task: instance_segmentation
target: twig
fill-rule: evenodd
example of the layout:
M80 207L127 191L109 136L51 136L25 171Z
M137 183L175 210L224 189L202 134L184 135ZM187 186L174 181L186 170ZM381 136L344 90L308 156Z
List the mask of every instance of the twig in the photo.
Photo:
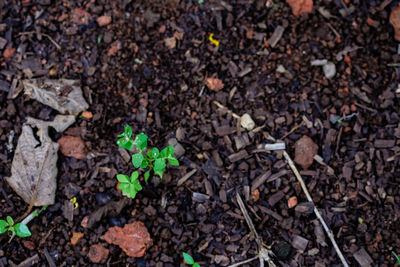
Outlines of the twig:
M315 206L312 198L308 191L308 190L300 174L297 169L292 160L285 150L284 149L283 154L289 165L296 177L301 186L304 193L305 194L308 201L313 204L314 208L314 212L321 223L324 229L332 243L344 267L348 267L349 266L346 261L337 244L334 238L334 235L325 222L317 208Z
M217 101L215 100L212 102L219 107L219 108L224 109L228 112L231 113L233 117L240 120L241 117L235 113L230 110L226 107Z
M62 47L50 36L48 34L32 31L28 32L22 32L17 35L26 35L34 33L37 35L42 35L46 37L55 45L58 50L61 50Z
M282 140L284 139L295 131L299 128L304 125L304 121L301 121L301 123L293 127L289 132L284 135L281 139Z
M257 256L229 266L227 267L234 267L242 265L257 259L258 258L260 262L260 267L264 267L264 262L267 262L269 267L276 267L276 266L270 257L270 255L274 255L274 253L270 250L267 247L263 242L262 238L259 236L249 215L241 198L239 194L237 192L236 195L237 202L249 227L251 232L254 234L257 245L259 250Z

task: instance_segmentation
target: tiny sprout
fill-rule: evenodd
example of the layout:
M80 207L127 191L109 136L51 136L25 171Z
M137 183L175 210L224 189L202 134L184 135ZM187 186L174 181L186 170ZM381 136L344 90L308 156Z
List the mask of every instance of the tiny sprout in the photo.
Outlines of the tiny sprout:
M199 263L195 262L192 256L184 252L182 253L184 260L184 262L189 265L192 265L192 267L200 267Z
M394 251L392 251L392 253L400 265L400 259Z
M173 146L168 146L160 151L158 148L147 148L148 142L148 136L143 133L138 134L133 140L132 135L132 128L127 124L123 133L117 136L121 139L117 140L118 147L130 150L135 146L140 151L137 153L132 155L131 160L134 167L138 169L148 169L144 174L144 180L147 182L150 176L152 169L154 174L162 178L164 171L165 171L167 162L173 166L179 166L179 161L174 156L175 151ZM138 191L143 190L138 178L140 173L137 171L133 171L130 177L123 174L118 174L116 179L120 182L119 187L125 196L135 198Z
M20 237L26 237L31 236L31 231L30 233L29 229L26 224L22 223L19 223L15 224L13 219L9 216L8 217L7 215L6 220L0 220L0 234L2 234L8 231Z

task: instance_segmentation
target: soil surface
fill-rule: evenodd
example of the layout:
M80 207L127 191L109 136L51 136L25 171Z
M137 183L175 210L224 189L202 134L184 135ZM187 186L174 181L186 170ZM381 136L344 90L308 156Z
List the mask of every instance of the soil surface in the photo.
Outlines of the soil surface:
M28 116L44 120L53 119L59 112L20 93L20 80L28 78L79 79L93 118L77 117L76 123L63 133L50 132L54 141L67 134L82 138L89 153L82 161L59 153L56 202L29 224L33 236L26 238L14 238L10 244L6 233L0 236L0 267L25 262L39 266L95 266L88 256L92 245L100 244L109 250L108 257L96 265L121 266L184 266L181 252L188 252L202 266L226 266L257 255L257 245L236 202L236 191L241 195L260 236L275 253L274 262L280 266L341 266L340 260L317 220L299 184L280 151L268 151L259 146L271 142L269 136L285 141L288 153L294 158L295 142L306 134L317 146L325 166L315 161L305 170L298 166L316 206L322 214L350 266L393 266L397 263L391 251L400 254L400 177L399 160L400 128L398 83L400 68L387 65L399 62L400 57L389 20L390 11L399 1L367 1L315 0L313 13L295 17L285 1L258 0L206 1L189 0L147 1L60 1L38 0L0 1L0 199L0 220L9 215L18 219L29 207L9 186L4 178L11 174L11 164L22 125ZM134 135L143 132L149 136L150 145L160 147L175 143L181 166L169 166L162 180L153 177L131 202L116 189L116 173L130 174L134 169L127 154L119 149L115 141L126 124L132 125ZM103 236L109 227L142 221L154 242L142 258L129 257L117 246L106 243ZM333 78L326 78L322 67L310 65L314 59L325 59L335 64L337 72ZM86 227L82 227L82 219L108 204L106 215ZM246 113L254 120L256 127L250 131L242 128L237 117ZM207 86L207 78L217 78L224 84L219 91ZM65 212L74 196L78 205L71 215ZM98 23L99 16L112 16L110 24L105 19ZM70 239L75 233L83 233L78 241ZM244 266L259 266L258 260ZM293 197L297 197L297 206L293 207ZM210 33L219 44L210 41ZM284 28L281 39L277 31Z

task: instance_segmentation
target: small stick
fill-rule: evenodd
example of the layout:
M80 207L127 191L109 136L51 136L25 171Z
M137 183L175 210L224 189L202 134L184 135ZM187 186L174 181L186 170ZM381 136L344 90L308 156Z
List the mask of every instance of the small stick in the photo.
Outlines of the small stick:
M301 186L303 191L306 196L308 201L313 204L314 208L314 212L321 223L324 229L332 243L344 267L348 267L349 266L346 261L337 244L334 238L334 235L325 222L317 208L315 206L312 198L308 191L308 190L300 174L297 169L292 160L286 151L284 149L283 154L289 165L296 177Z
M28 32L22 32L17 35L28 35L34 33L38 35L42 35L49 39L56 47L59 50L61 50L62 47L50 36L48 34L32 31Z
M282 140L284 139L295 131L299 128L304 125L304 121L301 121L301 123L293 127L288 133L284 135L281 139Z
M232 114L233 117L240 120L241 117L227 108L217 101L214 100L213 103L219 107L219 108L227 110L228 112Z

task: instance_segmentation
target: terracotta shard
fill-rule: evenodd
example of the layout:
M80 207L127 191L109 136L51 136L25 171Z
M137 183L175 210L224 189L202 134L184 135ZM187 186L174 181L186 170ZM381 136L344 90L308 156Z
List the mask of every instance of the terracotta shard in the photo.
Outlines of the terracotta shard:
M103 262L107 259L109 254L109 250L105 248L102 244L95 244L91 246L87 255L89 258L93 263L99 263Z
M82 159L86 157L87 151L85 147L85 145L83 141L80 137L68 136L62 136L57 142L60 146L60 150L65 156L72 157L79 159Z
M286 1L292 9L293 14L296 16L298 16L304 14L312 13L313 9L313 0L286 0Z
M127 224L122 228L117 226L109 228L104 237L107 243L112 244L118 245L129 257L142 257L145 253L147 249L151 246L153 242L145 226L142 222L137 221L131 224Z
M394 29L395 34L394 35L395 40L400 42L400 5L391 10L391 14L390 15L389 20L392 25Z

